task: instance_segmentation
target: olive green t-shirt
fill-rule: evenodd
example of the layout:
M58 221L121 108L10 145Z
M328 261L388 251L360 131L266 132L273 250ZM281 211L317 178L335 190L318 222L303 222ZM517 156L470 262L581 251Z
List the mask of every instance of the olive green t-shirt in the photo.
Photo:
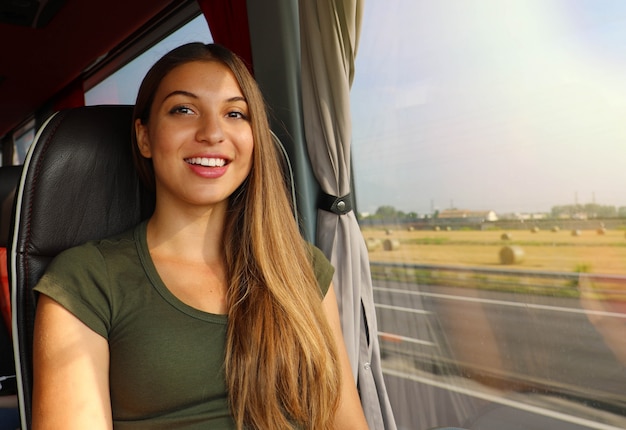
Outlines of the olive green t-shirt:
M170 292L159 277L149 254L146 239L146 222L128 232L105 240L92 242L64 251L53 261L35 289L57 301L93 330L108 340L110 353L110 390L114 424L115 429L234 429L234 423L230 414L223 370L227 316L207 313L186 305ZM313 268L324 296L329 288L334 269L318 249L311 245Z

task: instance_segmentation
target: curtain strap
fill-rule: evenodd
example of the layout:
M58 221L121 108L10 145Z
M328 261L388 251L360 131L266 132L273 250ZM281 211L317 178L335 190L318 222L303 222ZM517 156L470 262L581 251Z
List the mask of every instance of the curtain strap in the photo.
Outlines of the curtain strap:
M344 215L352 211L352 203L351 194L349 193L342 197L338 197L331 195L327 194L322 191L320 194L318 201L318 208L330 212L332 212L338 215Z

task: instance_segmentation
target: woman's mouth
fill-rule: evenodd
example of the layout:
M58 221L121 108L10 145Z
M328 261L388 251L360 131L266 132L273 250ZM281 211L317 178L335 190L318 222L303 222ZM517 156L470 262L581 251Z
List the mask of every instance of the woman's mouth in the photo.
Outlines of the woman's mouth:
M192 158L184 159L188 164L201 166L206 167L223 167L228 161L222 158L204 157L194 157Z

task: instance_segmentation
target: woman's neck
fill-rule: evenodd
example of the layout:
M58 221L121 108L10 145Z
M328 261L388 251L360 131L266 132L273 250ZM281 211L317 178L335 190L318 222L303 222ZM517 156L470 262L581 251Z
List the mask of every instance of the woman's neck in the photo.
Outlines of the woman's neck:
M156 210L148 222L147 233L148 246L151 253L166 257L178 259L185 259L191 262L204 262L208 264L219 264L223 262L223 236L226 208L225 204L203 209L182 211L169 207L161 207L157 204Z

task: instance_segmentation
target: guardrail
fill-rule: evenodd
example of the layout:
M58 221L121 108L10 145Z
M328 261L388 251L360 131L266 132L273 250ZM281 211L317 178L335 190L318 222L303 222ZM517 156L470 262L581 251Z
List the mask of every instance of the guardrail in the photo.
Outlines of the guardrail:
M581 272L561 272L463 266L396 263L390 262L369 262L373 279L384 280L393 280L412 283L466 287L513 292L542 294L569 297L579 297L582 290L595 294L599 298L609 298L626 301L626 275L600 274ZM582 278L588 283L581 289Z

